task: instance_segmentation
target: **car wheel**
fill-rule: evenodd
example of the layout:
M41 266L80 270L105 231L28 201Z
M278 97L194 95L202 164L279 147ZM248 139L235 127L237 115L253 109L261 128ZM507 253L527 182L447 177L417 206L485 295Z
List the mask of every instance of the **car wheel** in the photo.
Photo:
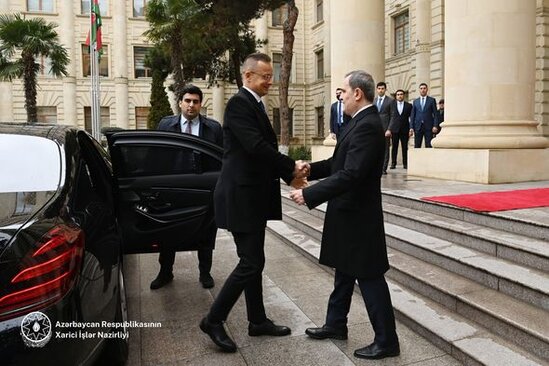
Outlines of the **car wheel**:
M120 261L119 268L119 295L117 308L115 318L115 323L121 323L120 327L112 328L111 332L122 332L127 335L124 339L119 337L109 339L106 345L105 354L109 360L109 364L116 365L124 365L128 359L129 349L129 330L127 326L128 322L128 317L126 293L122 268L122 261Z

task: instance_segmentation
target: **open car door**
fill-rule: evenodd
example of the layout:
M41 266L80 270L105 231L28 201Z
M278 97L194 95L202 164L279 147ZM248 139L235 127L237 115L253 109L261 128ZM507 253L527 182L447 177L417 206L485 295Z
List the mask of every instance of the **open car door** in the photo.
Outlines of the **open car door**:
M170 246L179 251L198 249L198 242L207 232L206 228L213 223L213 193L221 168L222 148L201 138L192 135L165 131L122 131L108 134L107 138L113 167L117 215L124 242L124 254L136 253L157 252L163 246Z

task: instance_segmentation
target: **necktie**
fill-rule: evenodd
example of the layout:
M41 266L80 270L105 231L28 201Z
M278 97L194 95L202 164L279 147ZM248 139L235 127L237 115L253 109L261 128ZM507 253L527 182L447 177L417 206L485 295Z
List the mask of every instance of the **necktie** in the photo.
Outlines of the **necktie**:
M191 121L186 121L187 125L186 123L186 128L184 132L188 134L192 134Z
M267 114L265 107L262 101L260 100L258 103L261 110L266 114Z
M378 97L377 104L377 108L379 112L381 111L382 99L383 98Z
M338 119L338 123L340 126L343 122L342 108L342 104L341 100L339 101L338 102L338 109L337 113Z
M425 104L425 97L422 97L421 100L421 107L423 111Z

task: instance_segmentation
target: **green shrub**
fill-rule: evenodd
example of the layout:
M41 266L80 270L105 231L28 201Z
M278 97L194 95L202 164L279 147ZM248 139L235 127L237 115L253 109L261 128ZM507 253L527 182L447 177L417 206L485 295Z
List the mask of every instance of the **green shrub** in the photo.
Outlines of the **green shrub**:
M311 160L311 151L309 147L303 146L296 146L294 147L290 147L289 149L288 156L294 160Z

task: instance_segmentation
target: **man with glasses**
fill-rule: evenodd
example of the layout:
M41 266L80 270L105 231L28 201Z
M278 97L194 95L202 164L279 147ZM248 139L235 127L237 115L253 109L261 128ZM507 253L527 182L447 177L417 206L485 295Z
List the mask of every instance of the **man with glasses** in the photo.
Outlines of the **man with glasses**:
M295 186L297 181L292 178L303 179L308 173L308 164L295 161L278 151L277 137L270 122L261 98L267 94L272 84L273 67L269 55L254 52L245 59L242 69L243 86L228 102L225 109L223 129L224 139L224 152L221 172L214 195L216 226L230 231L235 241L239 262L227 279L211 307L206 317L201 320L200 327L223 352L236 352L236 344L226 333L223 323L243 291L246 299L249 336L285 336L291 333L290 328L274 324L266 315L262 292L262 273L265 263L264 245L266 220L281 220L281 212L280 177L289 184L293 181Z
M402 152L402 160L404 169L407 169L407 160L408 142L411 135L410 128L410 118L412 110L412 105L404 100L405 91L401 89L398 89L395 94L396 99L393 106L393 112L386 135L392 139L391 158L391 164L390 169L395 169L397 164L398 146L400 141Z

